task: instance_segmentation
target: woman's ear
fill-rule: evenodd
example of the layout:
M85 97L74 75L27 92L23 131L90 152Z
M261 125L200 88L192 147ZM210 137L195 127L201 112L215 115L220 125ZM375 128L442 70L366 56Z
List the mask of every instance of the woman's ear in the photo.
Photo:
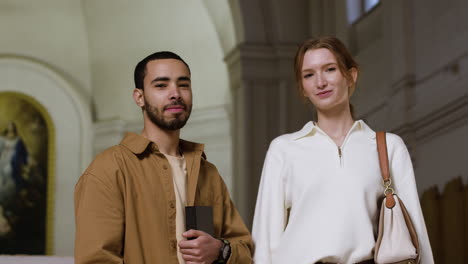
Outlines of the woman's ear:
M355 91L358 74L358 72L356 68L354 67L350 69L349 70L350 77L349 74L346 79L347 79L348 85L348 96L351 97L354 92Z
M356 68L354 67L350 69L349 70L352 78L352 82L354 82L350 85L354 85L356 83L358 76L358 72Z

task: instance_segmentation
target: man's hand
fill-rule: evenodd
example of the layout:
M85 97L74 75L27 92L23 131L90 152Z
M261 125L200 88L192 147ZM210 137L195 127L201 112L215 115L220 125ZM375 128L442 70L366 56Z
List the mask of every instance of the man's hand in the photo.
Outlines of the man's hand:
M190 230L183 233L183 237L188 238L196 237L196 239L190 240L183 240L179 242L180 251L184 260L185 260L186 264L211 264L218 259L219 253L221 248L223 244L220 240L214 238L208 234L202 231L196 230Z

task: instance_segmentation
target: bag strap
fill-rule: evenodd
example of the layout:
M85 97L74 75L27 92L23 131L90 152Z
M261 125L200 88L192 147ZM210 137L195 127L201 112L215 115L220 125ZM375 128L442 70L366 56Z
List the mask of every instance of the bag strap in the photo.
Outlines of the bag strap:
M376 132L377 150L378 152L381 174L383 181L383 185L385 189L384 194L386 197L386 207L392 209L395 205L395 200L393 196L395 190L391 187L392 183L390 175L388 157L387 147L386 140L386 132L382 131L378 131L380 132Z

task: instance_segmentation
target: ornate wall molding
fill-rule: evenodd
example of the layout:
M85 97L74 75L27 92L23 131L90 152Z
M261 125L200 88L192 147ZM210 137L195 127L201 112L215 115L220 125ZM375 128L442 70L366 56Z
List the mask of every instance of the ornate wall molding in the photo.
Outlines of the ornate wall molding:
M468 92L466 95L455 100L441 107L430 112L425 116L413 122L413 126L416 132L416 139L418 144L421 144L437 136L443 135L445 133L468 123Z

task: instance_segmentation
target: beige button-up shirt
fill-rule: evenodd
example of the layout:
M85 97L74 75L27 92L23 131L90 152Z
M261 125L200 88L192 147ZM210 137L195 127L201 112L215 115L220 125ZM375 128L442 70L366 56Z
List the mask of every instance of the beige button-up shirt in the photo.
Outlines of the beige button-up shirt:
M172 156L165 153L165 156L171 166L172 172L176 202L176 235L177 243L185 239L181 234L186 231L185 215L186 197L186 182L187 174L185 158L183 157ZM177 252L179 264L185 264L185 260L184 260L180 251Z
M75 264L89 263L177 264L176 215L176 203L171 168L167 160L154 143L139 135L129 132L118 146L114 146L98 155L81 177L75 188L76 238L75 245ZM215 237L229 240L233 249L228 264L238 264L251 263L252 245L251 237L229 196L227 189L215 166L207 161L203 153L203 145L181 140L180 146L185 156L187 169L187 205L213 206Z

